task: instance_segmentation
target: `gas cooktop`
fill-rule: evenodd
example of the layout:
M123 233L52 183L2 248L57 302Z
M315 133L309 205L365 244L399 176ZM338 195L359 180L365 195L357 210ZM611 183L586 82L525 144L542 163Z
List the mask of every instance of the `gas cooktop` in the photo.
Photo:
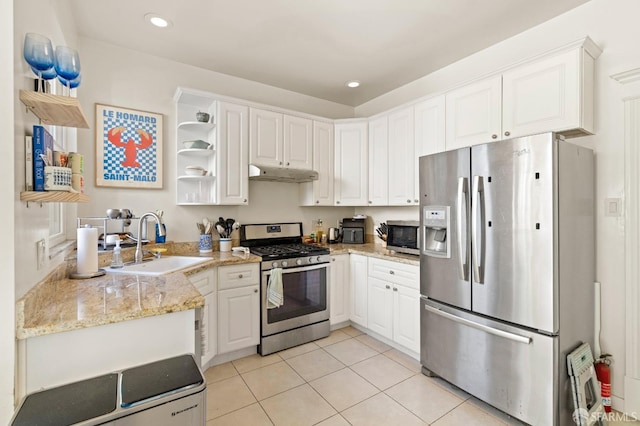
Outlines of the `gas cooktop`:
M302 257L316 255L329 254L329 249L324 247L300 243L287 243L283 244L278 244L263 246L251 247L250 250L253 254L260 256L265 260Z

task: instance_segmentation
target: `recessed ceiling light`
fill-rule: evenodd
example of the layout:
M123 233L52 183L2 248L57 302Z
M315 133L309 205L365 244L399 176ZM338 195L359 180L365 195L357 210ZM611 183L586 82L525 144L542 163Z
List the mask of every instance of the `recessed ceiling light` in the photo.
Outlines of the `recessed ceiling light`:
M355 88L360 86L360 82L356 80L352 80L347 82L346 85L351 88Z
M172 22L154 13L149 13L145 15L145 20L155 26L161 28L167 28L171 26L172 26Z

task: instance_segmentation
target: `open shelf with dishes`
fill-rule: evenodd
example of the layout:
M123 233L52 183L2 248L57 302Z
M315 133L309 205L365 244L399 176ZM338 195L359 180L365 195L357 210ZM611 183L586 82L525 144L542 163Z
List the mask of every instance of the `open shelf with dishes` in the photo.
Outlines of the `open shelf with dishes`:
M216 101L209 97L183 92L176 100L177 131L176 144L176 172L177 188L176 201L178 205L206 205L215 203L216 153L216 126L215 121Z

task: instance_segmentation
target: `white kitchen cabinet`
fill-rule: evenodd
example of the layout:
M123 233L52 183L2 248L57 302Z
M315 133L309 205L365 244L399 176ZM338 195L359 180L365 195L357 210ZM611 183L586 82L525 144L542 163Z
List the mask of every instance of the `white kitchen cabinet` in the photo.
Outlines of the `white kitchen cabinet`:
M503 108L502 138L516 137L538 133L542 131L560 131L571 129L588 134L593 134L593 113L592 109L594 85L593 76L595 59L584 49L573 49L569 51L509 70L503 74L503 92L502 96Z
M521 65L505 71L501 74L467 85L446 94L446 150L488 142L552 131L571 137L594 134L594 82L595 60L602 51L588 37L580 41Z
M367 257L362 255L350 254L350 291L349 295L350 301L350 317L351 321L364 327L367 327L368 316L367 311L368 300L367 297Z
M282 167L284 155L283 150L283 115L284 114L255 108L250 108L250 163L275 167Z
M284 166L296 169L309 170L313 170L313 121L309 119L285 114L283 122L284 128Z
M300 204L303 206L334 206L334 134L333 125L329 123L317 121L313 121L313 170L318 172L318 179L311 182L299 183Z
M369 141L368 146L368 205L373 206L387 206L389 201L388 195L389 185L389 157L388 134L388 116L384 115L369 120L368 127L368 137Z
M307 170L313 170L313 141L312 137L313 121L308 119L256 108L250 108L250 164L275 167L284 167Z
M497 75L462 87L446 94L446 150L452 150L500 139L501 131L501 76Z
M259 265L258 263L224 266L218 267L218 320L217 324L218 338L218 353L222 354L260 344L260 318Z
M368 168L367 164L368 154L367 120L342 120L336 121L334 129L335 133L335 149L334 186L335 206L363 206L368 205Z
M416 204L419 204L420 197L419 192L419 157L445 151L445 125L446 127L445 114L446 107L445 100L445 94L422 101L414 106L414 146L415 150L414 157L415 170L414 177L415 178L414 197Z
M420 353L420 319L419 266L410 265L371 257L368 262L368 300L368 328L374 332L399 344L415 353Z
M349 254L342 254L340 255L332 255L329 272L330 318L330 325L339 324L350 320L350 293Z
M369 276L368 279L367 298L368 296L368 328L384 337L391 339L393 338L393 297L390 283L374 277Z
M218 151L217 204L228 205L248 205L248 162L249 158L248 123L248 107L226 102L218 102Z
M192 274L188 276L189 280L205 298L205 304L202 313L202 317L200 321L201 345L202 350L201 359L201 365L204 369L217 353L217 268L214 267Z
M412 106L390 113L388 117L388 205L395 206L417 205L418 201L415 197L415 192L414 188L416 180L415 175L418 171L415 167L414 128L414 108Z

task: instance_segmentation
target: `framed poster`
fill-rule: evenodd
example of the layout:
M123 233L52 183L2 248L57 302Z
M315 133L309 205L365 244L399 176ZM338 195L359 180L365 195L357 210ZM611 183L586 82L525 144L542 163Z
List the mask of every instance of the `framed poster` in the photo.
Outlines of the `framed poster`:
M161 189L163 182L162 170L163 118L161 114L100 104L96 104L96 187L138 188L143 189Z

